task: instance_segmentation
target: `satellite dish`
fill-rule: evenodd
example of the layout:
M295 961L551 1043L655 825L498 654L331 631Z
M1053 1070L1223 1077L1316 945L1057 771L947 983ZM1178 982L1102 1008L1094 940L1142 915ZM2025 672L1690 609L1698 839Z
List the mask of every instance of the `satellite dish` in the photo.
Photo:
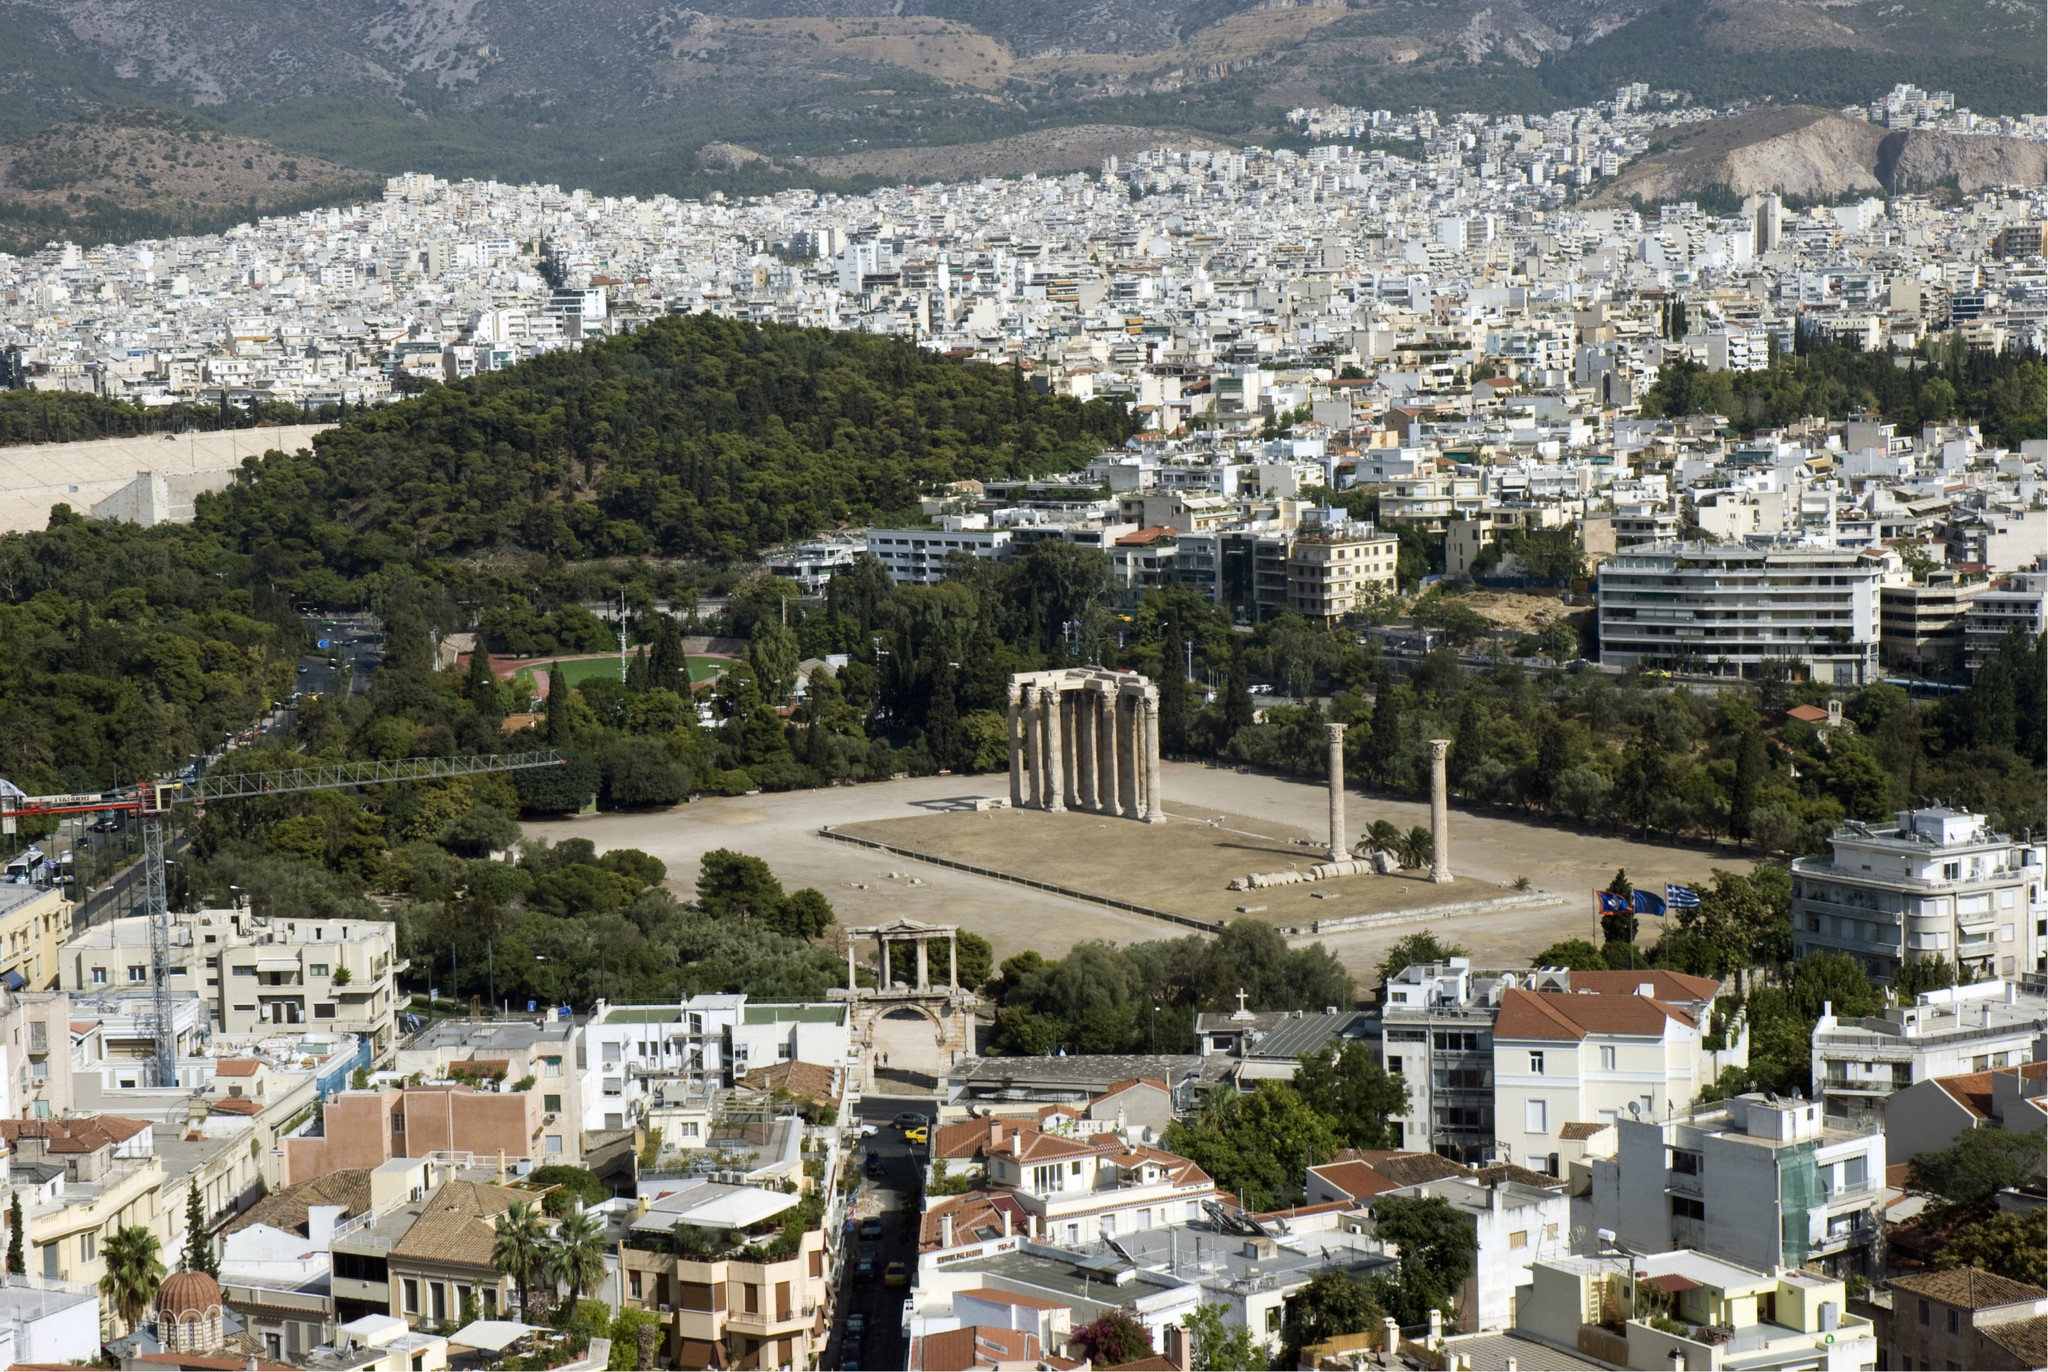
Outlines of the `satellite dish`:
M1641 1114L1641 1107L1639 1101L1630 1101L1628 1104L1629 1111L1632 1117L1639 1119Z

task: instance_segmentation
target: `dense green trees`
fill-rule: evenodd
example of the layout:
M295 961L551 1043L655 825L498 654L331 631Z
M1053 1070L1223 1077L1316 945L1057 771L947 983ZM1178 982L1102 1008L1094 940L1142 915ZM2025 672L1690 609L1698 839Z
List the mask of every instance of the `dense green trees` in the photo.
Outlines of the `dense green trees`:
M1339 963L1320 943L1296 950L1269 922L1241 918L1212 940L1198 935L1117 946L1106 942L1080 942L1057 962L1028 951L1005 960L989 992L999 1006L990 1052L1036 1054L1057 1051L1097 1053L1149 1051L1193 1052L1193 1017L1196 1011L1235 1008L1240 989L1250 1007L1260 1009L1350 1007L1356 990Z
M1786 424L1808 414L1840 419L1852 411L1872 412L1910 432L1927 423L1964 419L1979 423L1986 437L2016 449L2023 439L2048 436L2043 417L2048 371L2038 353L2026 349L1995 353L1958 344L1928 343L1902 367L1890 352L1861 352L1821 339L1803 339L1795 353L1775 356L1766 370L1751 372L1715 372L1684 358L1665 363L1642 403L1645 416L1719 413L1743 433Z

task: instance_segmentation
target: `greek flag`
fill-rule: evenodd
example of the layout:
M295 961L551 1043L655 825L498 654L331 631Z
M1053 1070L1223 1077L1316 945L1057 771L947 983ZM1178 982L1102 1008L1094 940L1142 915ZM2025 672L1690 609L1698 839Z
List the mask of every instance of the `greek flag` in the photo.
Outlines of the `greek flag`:
M1700 897L1694 890L1667 882L1665 900L1668 905L1674 908L1697 908L1700 904Z

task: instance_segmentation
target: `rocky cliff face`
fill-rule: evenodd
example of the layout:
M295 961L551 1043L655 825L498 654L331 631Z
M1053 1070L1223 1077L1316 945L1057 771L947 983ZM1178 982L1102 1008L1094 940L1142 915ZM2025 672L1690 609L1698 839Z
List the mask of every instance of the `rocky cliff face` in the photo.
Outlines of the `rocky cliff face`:
M1602 199L1624 199L1637 194L1647 201L1680 199L1723 185L1741 196L1774 190L1811 199L1904 192L1948 183L1951 178L1964 193L1995 185L2040 185L2048 178L2048 159L2041 144L2005 137L1895 131L1828 111L1793 107L1761 111L1708 126L1682 144L1639 161Z
M1970 193L1989 186L2010 185L2036 186L2048 181L2048 149L2038 143L2018 139L1915 132L1889 136L1880 147L1879 175L1900 191L1942 184L1952 177L1960 191Z

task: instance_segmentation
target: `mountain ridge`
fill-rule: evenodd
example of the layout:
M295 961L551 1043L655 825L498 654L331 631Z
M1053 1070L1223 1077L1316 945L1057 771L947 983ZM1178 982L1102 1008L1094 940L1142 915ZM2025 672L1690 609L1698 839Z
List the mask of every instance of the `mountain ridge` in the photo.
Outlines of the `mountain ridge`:
M244 0L0 0L0 44L28 56L0 76L0 138L12 139L130 103L170 107L288 151L362 169L570 181L601 191L696 191L715 183L745 191L819 176L799 166L883 148L960 147L1079 125L1166 127L1229 141L1284 139L1289 105L1330 103L1534 113L1611 97L1614 86L1638 79L1710 106L1742 98L1837 105L1874 98L1899 79L1951 90L1981 114L2038 110L2044 67L2039 8L2002 0L1966 12L1942 0L1422 0L1293 4L1256 0L1020 0L999 6L956 0L695 0L348 0L261 12ZM696 150L723 142L753 149L774 165L718 171L728 182L710 183Z

